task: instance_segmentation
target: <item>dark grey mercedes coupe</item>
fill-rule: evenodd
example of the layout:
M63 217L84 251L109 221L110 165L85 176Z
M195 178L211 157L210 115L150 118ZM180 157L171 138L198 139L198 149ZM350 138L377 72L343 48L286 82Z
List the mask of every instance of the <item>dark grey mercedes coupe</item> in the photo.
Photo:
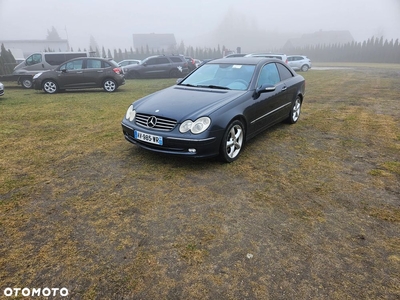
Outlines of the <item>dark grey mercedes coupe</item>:
M276 59L244 57L226 58L213 60L201 66L182 80L178 80L177 84L149 95L132 103L129 107L122 121L123 134L128 141L149 150L164 153L195 157L209 157L219 155L225 162L231 162L237 159L247 140L255 136L267 128L279 122L284 121L293 124L298 121L305 94L305 80L285 63Z

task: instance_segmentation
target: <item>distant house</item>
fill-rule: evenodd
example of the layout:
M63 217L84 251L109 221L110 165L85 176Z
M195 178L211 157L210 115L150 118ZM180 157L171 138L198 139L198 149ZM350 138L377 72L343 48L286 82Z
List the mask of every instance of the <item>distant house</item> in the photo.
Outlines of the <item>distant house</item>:
M8 40L0 41L0 45L3 44L6 49L21 49L23 54L24 58L26 58L31 54L35 52L44 52L48 51L57 52L65 52L69 51L69 45L67 40L59 39L61 40Z
M310 34L304 34L299 38L289 39L286 43L283 48L286 49L302 48L308 46L326 45L341 44L345 44L350 43L354 41L354 39L349 31L321 31L323 30Z
M134 47L137 51L141 51L141 50L145 51L147 50L157 52L157 51L162 52L171 52L175 49L177 44L174 34L158 34L152 33L150 34L133 34L133 43Z

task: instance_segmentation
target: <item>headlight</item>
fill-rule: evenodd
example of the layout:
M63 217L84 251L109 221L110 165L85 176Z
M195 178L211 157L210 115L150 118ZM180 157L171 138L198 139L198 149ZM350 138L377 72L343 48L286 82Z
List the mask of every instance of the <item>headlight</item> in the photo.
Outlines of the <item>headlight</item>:
M187 120L183 122L179 128L180 133L186 133L184 132L190 131L194 134L199 134L203 132L209 127L211 123L211 119L207 117L201 117L195 121Z
M134 120L136 113L137 112L133 109L133 105L131 105L128 109L126 113L126 119L127 119L132 122Z
M42 75L43 72L42 72L35 74L33 77L33 79L37 79L38 77Z

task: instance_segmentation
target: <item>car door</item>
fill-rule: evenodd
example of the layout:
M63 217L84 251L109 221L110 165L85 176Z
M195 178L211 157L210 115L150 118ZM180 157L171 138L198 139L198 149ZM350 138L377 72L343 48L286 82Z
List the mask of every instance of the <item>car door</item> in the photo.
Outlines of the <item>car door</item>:
M98 59L91 58L86 60L86 66L83 70L83 79L82 84L86 87L101 87L102 85L103 78L105 77L105 72L104 63L103 61Z
M82 86L83 78L83 66L84 60L82 59L78 59L76 60L70 61L60 66L57 78L57 82L59 86L60 89L73 88L77 88L81 86Z
M167 77L169 70L170 66L170 62L167 57L155 57L150 59L146 62L145 72L146 76L146 77L155 78Z
M249 114L253 117L250 121L251 131L258 132L275 123L279 120L281 114L281 110L284 109L287 101L286 91L287 87L285 83L281 81L277 65L276 63L268 63L261 69L256 86L259 87L266 84L273 86L276 90L260 93L258 98L254 100L254 104L250 108Z

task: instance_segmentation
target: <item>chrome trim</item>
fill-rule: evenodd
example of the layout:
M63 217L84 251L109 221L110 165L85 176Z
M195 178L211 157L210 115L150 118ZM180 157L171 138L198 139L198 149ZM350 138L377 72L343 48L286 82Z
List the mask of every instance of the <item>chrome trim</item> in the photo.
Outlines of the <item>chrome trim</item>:
M288 103L287 103L283 105L282 106L277 108L270 112L252 121L251 120L251 124L252 124L265 117L287 106L293 104L290 102Z
M166 139L169 139L182 141L199 142L203 142L213 140L216 138L214 137L203 139L186 139L182 138L170 137L166 137Z

